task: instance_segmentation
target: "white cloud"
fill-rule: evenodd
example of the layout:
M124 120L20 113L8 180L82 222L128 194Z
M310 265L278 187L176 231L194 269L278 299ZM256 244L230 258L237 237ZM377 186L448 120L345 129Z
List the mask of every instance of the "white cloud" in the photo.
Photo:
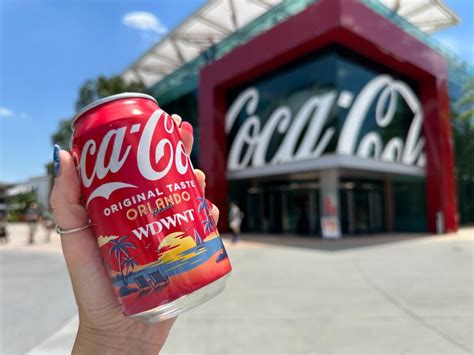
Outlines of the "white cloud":
M148 12L138 11L136 12L132 12L125 14L122 20L123 24L131 28L146 32L153 32L157 34L165 34L168 30L161 22L156 16Z
M13 116L14 112L13 111L9 109L4 107L0 107L0 117L7 118Z
M23 112L17 113L10 109L5 107L1 107L0 105L0 118L10 118L14 117L17 118L26 119L30 117L26 112Z

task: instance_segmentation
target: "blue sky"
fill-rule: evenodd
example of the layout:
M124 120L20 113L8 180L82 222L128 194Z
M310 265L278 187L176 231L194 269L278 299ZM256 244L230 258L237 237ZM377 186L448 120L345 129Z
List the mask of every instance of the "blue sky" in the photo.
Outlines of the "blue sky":
M52 152L51 134L56 130L59 120L72 117L79 87L87 80L98 76L119 74L148 49L167 31L174 27L204 3L204 0L0 0L0 182L12 182L25 180L29 177L45 174L44 165L51 160ZM474 64L473 27L474 0L447 0L446 2L462 19L461 25L442 31L435 37L447 45L462 58Z

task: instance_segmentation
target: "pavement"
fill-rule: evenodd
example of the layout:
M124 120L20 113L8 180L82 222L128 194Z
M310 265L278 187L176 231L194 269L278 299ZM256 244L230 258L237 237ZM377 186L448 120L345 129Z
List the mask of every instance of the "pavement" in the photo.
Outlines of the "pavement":
M474 281L473 276L474 230L471 226L451 235L381 235L330 241L318 239L263 235L246 235L235 245L225 240L233 268L226 290L214 299L180 316L161 354L451 354L473 354ZM39 231L37 244L27 246L26 225L10 225L11 236L9 244L0 246L1 283L0 287L1 323L0 354L70 354L78 324L74 301L60 247L59 236L53 235L49 244L43 242L44 231Z

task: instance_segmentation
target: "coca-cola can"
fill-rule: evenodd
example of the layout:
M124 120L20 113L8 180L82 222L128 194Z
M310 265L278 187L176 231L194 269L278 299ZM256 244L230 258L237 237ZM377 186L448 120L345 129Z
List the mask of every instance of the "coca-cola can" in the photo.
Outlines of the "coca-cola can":
M178 127L172 118L160 108L153 97L138 93L125 93L104 98L86 107L77 114L72 123L73 132L70 147L78 172L83 200L92 222L95 235L115 292L125 315L156 322L173 317L208 300L222 291L231 268L230 262L214 221L210 214L211 205L205 198L197 182L191 161L180 138Z

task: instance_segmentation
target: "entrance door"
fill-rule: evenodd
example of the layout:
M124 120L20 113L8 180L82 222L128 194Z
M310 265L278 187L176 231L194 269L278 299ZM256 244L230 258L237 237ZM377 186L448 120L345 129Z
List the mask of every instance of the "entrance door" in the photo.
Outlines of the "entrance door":
M317 187L299 184L293 186L283 185L270 186L250 187L247 190L246 206L244 222L247 231L271 233L306 234L319 235L319 199Z
M384 218L384 205L382 184L376 183L357 183L351 182L349 183L344 183L340 191L341 195L341 221L343 233L354 234L360 234L379 233L385 231Z
M252 231L259 232L263 231L263 194L261 189L257 188L249 188L247 192L247 205L244 221L247 230Z
M264 220L263 231L269 233L282 233L282 191L277 187L269 187L265 189L263 194L264 198Z
M383 190L368 190L369 215L369 228L370 232L378 233L385 231L384 211L384 207Z
M284 209L283 214L283 232L291 234L318 234L319 206L318 201L317 190L304 188L295 188L293 189L288 189L284 191L283 200Z

